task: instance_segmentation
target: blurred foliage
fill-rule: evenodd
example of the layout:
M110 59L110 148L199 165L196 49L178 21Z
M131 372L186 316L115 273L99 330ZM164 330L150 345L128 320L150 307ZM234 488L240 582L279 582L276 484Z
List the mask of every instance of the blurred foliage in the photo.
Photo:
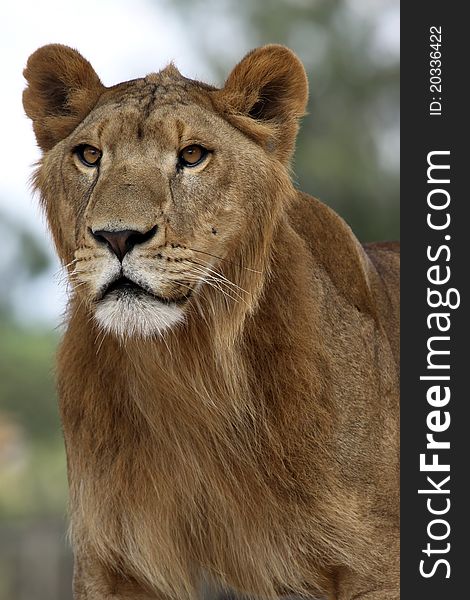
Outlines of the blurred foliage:
M56 515L65 516L66 511L67 493L66 462L62 438L56 435L46 443L35 443L30 441L23 450L25 456L15 465L8 468L0 468L0 524L5 521L17 520L31 517L42 518Z
M65 459L52 371L53 359L57 342L57 335L30 328L24 329L0 317L0 522L7 518L55 513L63 514L65 508L66 490Z
M187 34L193 37L194 45L212 67L220 83L243 54L253 48L268 43L282 43L293 49L305 64L310 84L310 103L300 131L294 165L295 181L301 189L323 200L343 216L361 240L397 239L399 235L399 161L398 157L399 103L399 75L398 52L386 47L380 38L385 19L400 7L397 0L358 1L354 0L262 0L241 2L237 0L177 0L170 5L176 6L188 25ZM223 29L223 22L231 24L229 28ZM398 31L395 36L398 46Z
M65 464L52 371L53 359L57 342L57 335L40 327L20 326L15 315L15 290L24 283L30 282L45 272L50 264L49 255L35 234L18 222L0 212L0 234L5 245L0 269L0 505L0 521L15 516L33 515L63 512L66 494L65 479Z
M50 258L45 248L37 236L20 222L0 212L0 237L3 242L2 260L0 264L0 321L7 321L12 319L14 297L13 293L15 288L23 282L31 280L45 272L50 265Z
M39 441L46 441L57 435L60 430L54 386L52 368L57 339L56 335L40 331L26 330L10 324L0 323L0 409L2 414L20 425L28 438Z

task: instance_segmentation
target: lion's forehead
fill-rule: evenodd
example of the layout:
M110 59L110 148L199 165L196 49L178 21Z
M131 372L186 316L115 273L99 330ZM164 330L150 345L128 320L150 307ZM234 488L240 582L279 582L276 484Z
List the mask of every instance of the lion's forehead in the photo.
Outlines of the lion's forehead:
M183 77L176 69L168 67L159 73L152 73L143 78L119 84L107 90L102 96L97 106L105 105L117 107L132 107L137 109L147 116L151 115L157 107L170 106L186 106L190 104L197 104L207 107L211 107L209 95L210 87L193 80Z
M126 146L133 138L135 143L142 144L152 138L161 145L169 144L173 145L176 139L184 134L197 136L205 132L211 136L220 133L220 115L214 110L208 91L197 82L179 76L163 78L161 72L144 78L123 83L107 90L84 121L76 128L75 137L86 137L88 131L96 141L102 141L108 138L111 143L121 145L124 140Z

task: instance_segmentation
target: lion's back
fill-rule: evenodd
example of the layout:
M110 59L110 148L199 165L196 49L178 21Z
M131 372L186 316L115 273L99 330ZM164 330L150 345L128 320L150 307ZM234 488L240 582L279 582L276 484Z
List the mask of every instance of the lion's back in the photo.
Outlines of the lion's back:
M400 243L396 241L380 242L368 243L363 245L365 251L374 265L384 284L391 302L398 310L399 304L400 278Z
M385 242L378 242L368 243L363 245L364 249L380 275L386 287L394 297L399 292L400 280L400 243L397 241L387 241Z
M400 306L400 242L377 242L373 243L364 244L364 249L380 277L387 297L379 301L379 308L381 308L381 313L385 316L384 325L387 331L397 362L399 357Z

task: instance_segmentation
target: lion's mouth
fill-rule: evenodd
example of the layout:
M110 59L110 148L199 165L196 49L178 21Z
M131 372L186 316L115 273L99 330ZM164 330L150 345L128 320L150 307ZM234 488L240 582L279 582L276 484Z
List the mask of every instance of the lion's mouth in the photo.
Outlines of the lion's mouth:
M153 291L138 284L132 280L124 276L120 276L120 277L111 282L102 292L99 298L100 301L108 297L114 292L115 292L118 298L126 297L135 297L141 295L146 295L155 299L164 304L170 305L173 304L182 304L190 298L191 294L191 289L186 294L175 297L164 297L154 293Z

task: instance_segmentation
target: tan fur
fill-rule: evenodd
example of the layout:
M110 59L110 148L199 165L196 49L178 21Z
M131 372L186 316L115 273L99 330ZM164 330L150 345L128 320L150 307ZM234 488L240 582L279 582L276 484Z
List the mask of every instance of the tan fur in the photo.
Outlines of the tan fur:
M71 524L75 556L75 596L76 600L194 598L204 578L260 599L295 593L338 599L390 600L398 598L398 259L394 245L369 245L364 250L342 219L320 202L293 189L288 170L298 124L308 96L304 69L294 54L282 46L267 46L252 52L236 67L221 90L182 77L172 64L159 73L110 88L103 87L88 62L72 49L56 45L39 49L28 61L24 102L44 154L35 178L59 255L70 276L71 292L67 329L58 357L58 384L69 471ZM160 296L178 299L191 289L193 295L179 306L184 319L165 331L142 335L101 330L95 319L101 287L122 268L107 247L94 239L89 230L108 228L147 231L156 224L159 233L127 254L122 266ZM193 169L176 169L177 152L195 142L212 151L206 163ZM82 166L73 149L86 142L103 151L99 171Z

